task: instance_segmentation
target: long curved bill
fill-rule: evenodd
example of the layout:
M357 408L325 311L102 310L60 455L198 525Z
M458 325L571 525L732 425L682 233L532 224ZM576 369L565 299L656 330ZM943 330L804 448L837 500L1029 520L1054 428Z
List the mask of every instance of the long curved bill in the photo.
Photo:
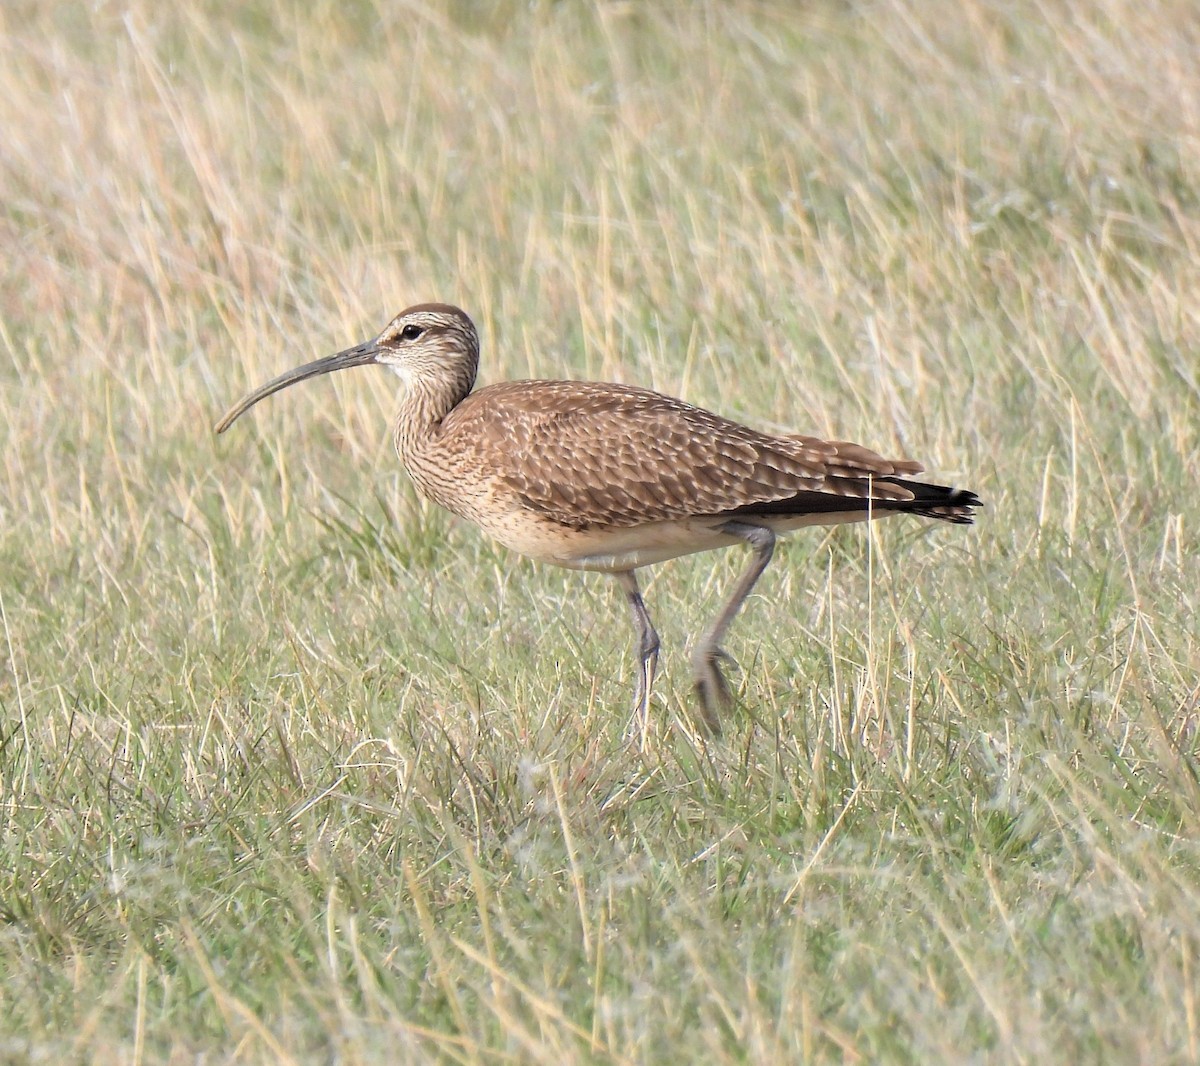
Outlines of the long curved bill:
M377 362L379 349L375 339L337 353L294 368L249 393L230 409L215 426L215 432L220 435L242 414L261 400L283 389L308 378L348 368Z

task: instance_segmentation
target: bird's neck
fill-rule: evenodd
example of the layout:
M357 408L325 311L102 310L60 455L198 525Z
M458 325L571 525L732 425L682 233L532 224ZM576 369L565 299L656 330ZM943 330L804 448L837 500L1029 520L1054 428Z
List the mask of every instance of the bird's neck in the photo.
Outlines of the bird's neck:
M456 377L416 376L404 379L394 431L395 446L403 462L425 443L435 438L445 418L470 392L474 383L474 375Z

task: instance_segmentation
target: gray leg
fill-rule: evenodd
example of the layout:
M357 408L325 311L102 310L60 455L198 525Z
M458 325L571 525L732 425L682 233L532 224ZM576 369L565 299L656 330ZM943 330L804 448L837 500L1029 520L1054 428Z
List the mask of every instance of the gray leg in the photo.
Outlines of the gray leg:
M708 630L696 645L692 655L695 688L700 701L703 720L715 734L721 732L719 711L732 705L732 693L718 666L719 658L730 658L719 646L731 622L772 558L776 537L770 528L737 521L729 521L720 527L720 531L743 540L753 549L752 558L727 601Z
M635 630L639 672L635 690L634 711L635 720L644 739L648 722L650 693L656 670L660 641L646 609L634 570L613 573L625 594L633 615Z

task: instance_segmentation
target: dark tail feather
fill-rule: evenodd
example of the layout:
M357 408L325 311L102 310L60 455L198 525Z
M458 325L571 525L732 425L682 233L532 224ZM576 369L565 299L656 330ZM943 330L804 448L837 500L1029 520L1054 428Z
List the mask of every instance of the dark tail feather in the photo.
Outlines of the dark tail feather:
M818 491L804 491L783 499L750 504L723 513L730 517L779 516L866 511L908 513L958 524L972 524L974 509L983 505L976 493L966 489L917 482L898 477L880 477L872 480L894 484L914 494L910 500L866 499L862 496Z
M886 477L878 479L900 485L914 493L914 500L897 502L891 509L946 521L957 524L972 524L974 509L984 505L975 492L966 489L915 482L904 479Z

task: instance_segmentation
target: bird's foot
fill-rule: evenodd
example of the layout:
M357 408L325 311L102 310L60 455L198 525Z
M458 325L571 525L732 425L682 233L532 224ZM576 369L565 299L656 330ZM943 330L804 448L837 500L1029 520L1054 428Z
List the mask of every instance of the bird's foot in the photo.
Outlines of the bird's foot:
M625 738L627 742L636 743L639 749L644 751L647 745L649 730L649 694L640 682L635 692L634 699L629 721L625 731Z
M647 746L650 723L649 709L650 705L650 695L657 664L657 647L649 650L640 661L631 717L626 730L626 739L631 742L636 741L640 750L645 751Z
M719 665L721 660L734 664L732 657L720 647L697 648L693 656L694 686L700 705L700 720L715 736L722 732L720 718L721 712L729 710L733 704L733 693Z

